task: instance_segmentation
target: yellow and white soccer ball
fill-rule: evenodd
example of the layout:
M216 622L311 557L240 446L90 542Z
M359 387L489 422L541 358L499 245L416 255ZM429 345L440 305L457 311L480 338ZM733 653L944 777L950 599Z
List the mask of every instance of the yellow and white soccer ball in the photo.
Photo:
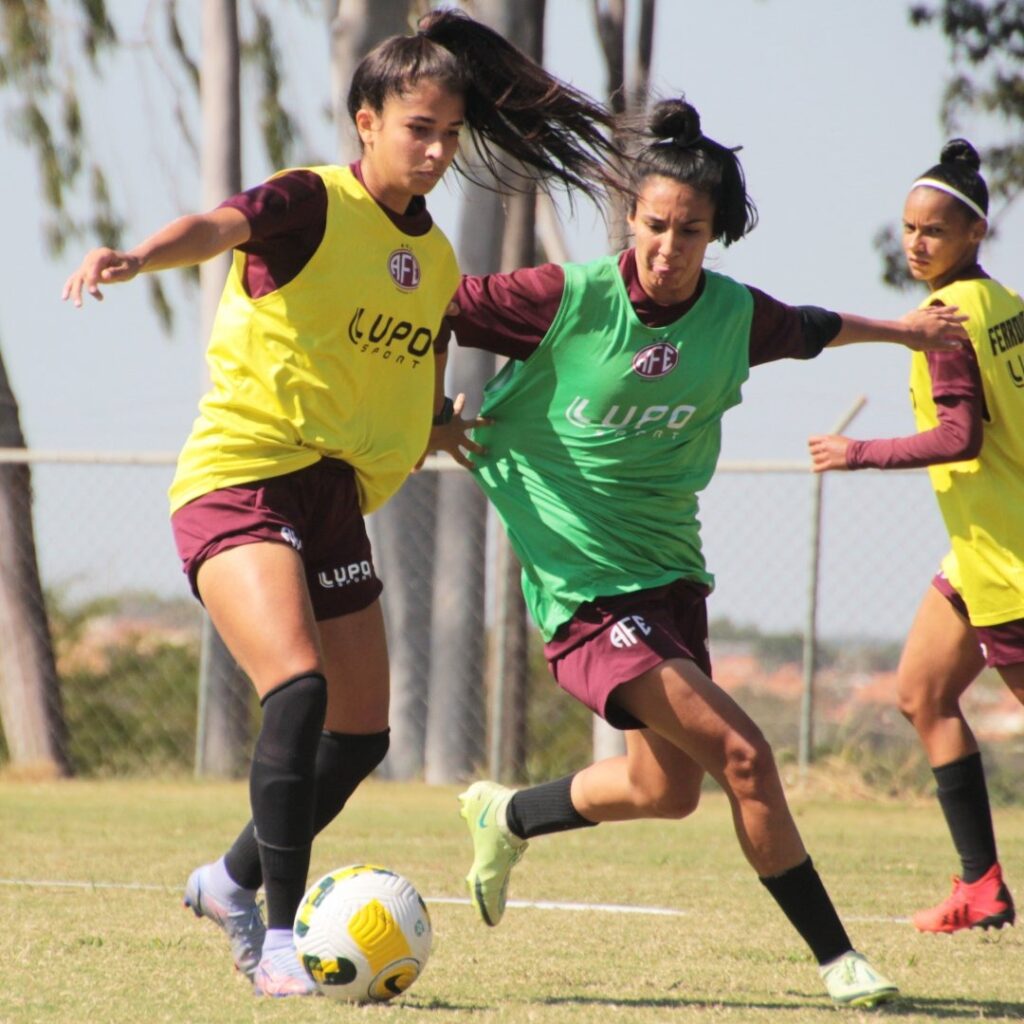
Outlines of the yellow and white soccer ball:
M413 885L402 876L377 865L350 865L325 874L307 892L297 912L294 925L296 948L307 972L326 996L360 1003L388 1001L408 989L423 970L431 950L432 930L426 905Z

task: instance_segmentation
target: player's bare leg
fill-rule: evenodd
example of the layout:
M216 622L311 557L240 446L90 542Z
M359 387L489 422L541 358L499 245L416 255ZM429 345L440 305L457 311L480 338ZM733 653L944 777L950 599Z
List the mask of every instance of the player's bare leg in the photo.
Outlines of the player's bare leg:
M877 971L863 955L855 951L802 842L787 803L770 745L748 715L692 661L672 658L615 690L616 703L718 780L731 804L736 834L748 861L818 960L820 972L832 1000L840 1005L873 1006L897 997L897 987Z
M979 747L959 705L963 694L984 668L985 660L972 626L936 588L929 587L922 601L905 644L898 671L900 709L917 731L936 779L940 804L961 860L961 874L954 877L952 893L946 899L913 915L913 923L919 931L948 933L971 927L998 928L1015 921L1014 905L997 858L994 830ZM1024 665L999 670L1010 689L1020 698L1024 690Z
M917 731L932 767L947 764L978 751L978 745L961 711L959 699L984 668L984 658L973 630L939 591L929 586L920 605L905 643L898 670L898 693L901 711Z
M780 874L806 860L807 853L788 807L769 743L747 714L691 660L673 659L660 664L643 675L618 687L613 696L619 705L716 779L730 800L737 837L747 859L762 878Z
M650 729L625 731L626 755L595 762L573 776L571 786L572 803L581 816L596 823L652 818L679 820L694 812L698 805L705 771L688 755Z
M342 616L319 622L318 629L328 687L328 696L325 729L333 732L349 734L374 734L389 728L389 665L384 623L381 604L377 599L367 608Z
M268 926L252 980L256 994L281 997L315 994L317 988L302 968L295 951L290 921L305 888L312 831L313 775L318 737L323 727L327 693L321 649L301 559L289 544L261 542L235 547L210 558L198 569L197 586L215 627L236 660L251 679L263 705L264 717L250 780L254 819L257 823L267 903ZM272 729L269 747L262 741Z

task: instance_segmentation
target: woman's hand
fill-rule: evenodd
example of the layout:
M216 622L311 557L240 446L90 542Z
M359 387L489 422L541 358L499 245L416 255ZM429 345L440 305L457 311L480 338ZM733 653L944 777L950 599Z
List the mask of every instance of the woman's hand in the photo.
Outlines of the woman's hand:
M847 470L846 453L852 439L839 435L810 436L808 443L812 461L812 470L816 473L821 473L830 470Z
M459 393L454 400L452 418L447 424L432 427L427 450L415 468L420 468L427 453L445 451L460 465L468 469L474 468L474 463L470 457L471 454L480 455L486 454L486 449L470 437L467 432L479 427L491 424L492 420L480 417L468 420L462 418L461 412L465 404L465 394Z
M104 299L99 286L130 281L140 273L196 265L243 244L251 238L251 227L245 214L231 206L222 206L205 214L189 214L175 219L129 251L117 251L103 246L87 253L81 265L66 281L62 295L63 300L71 299L76 307L81 307L83 289L98 300Z
M128 252L117 251L106 247L101 247L92 250L87 254L79 268L67 279L62 292L62 300L71 299L75 307L81 307L83 303L82 295L83 289L100 302L104 298L99 286L130 281L140 272L142 260Z
M969 337L963 325L969 317L958 313L958 307L937 305L913 310L901 317L900 322L912 329L910 334L903 342L911 350L920 351L956 349L964 343L969 343Z

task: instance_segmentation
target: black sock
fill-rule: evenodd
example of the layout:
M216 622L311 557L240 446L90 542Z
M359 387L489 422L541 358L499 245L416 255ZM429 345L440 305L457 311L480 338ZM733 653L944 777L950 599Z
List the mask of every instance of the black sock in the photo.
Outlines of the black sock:
M938 787L937 795L962 865L962 880L970 884L982 877L997 861L997 853L988 794L980 751L932 770Z
M320 737L317 750L315 772L314 835L319 834L340 812L355 789L383 760L389 745L389 730L372 734L344 734L324 730ZM262 870L254 826L251 819L243 828L224 858L226 871L238 885L255 891L262 883Z
M818 874L809 856L805 861L780 875L760 879L798 932L811 949L819 965L827 963L852 949L852 945Z
M262 869L260 864L258 844L256 840L254 824L251 818L240 832L232 845L224 855L224 866L231 879L239 886L251 890L257 890L262 883Z
M536 836L593 826L597 824L586 819L573 806L570 792L573 775L515 792L506 811L508 828L516 836L526 839Z
M318 739L323 727L326 708L326 680L318 673L310 673L285 682L262 698L263 720L255 746L250 776L250 796L267 902L267 923L269 928L291 928L296 910L305 891L313 832L314 776Z

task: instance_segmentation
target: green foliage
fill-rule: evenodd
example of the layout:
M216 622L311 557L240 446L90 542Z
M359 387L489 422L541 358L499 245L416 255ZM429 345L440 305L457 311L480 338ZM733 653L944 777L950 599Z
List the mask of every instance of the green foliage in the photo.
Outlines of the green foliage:
M881 795L898 798L925 796L934 788L934 781L922 747L913 731L894 708L866 705L847 715L842 722L828 730L815 751L815 761L834 761L854 769L864 788Z
M947 134L962 132L963 119L982 113L995 116L1009 134L1008 141L981 151L992 196L1002 198L1007 206L1024 191L1024 80L1024 2L1020 0L944 0L938 4L920 4L911 8L910 17L913 25L937 24L950 43L953 71L946 85L940 115Z
M71 741L71 754L77 773L84 776L189 773L194 761L198 665L197 649L164 642L150 644L136 636L106 651L106 664L98 670L79 669L62 676L61 689Z
M149 275L146 282L149 293L151 305L162 327L166 333L170 333L173 323L173 309L167 297L167 293L160 279L155 275Z
M530 642L529 663L525 781L533 783L549 780L580 769L590 762L592 747L592 716L588 709L561 690L548 669L539 634L531 629L529 635Z
M891 225L885 225L876 232L872 242L882 261L882 279L885 284L893 288L906 291L918 286L907 267L898 230Z
M955 57L976 65L983 63L991 56L1003 52L1008 56L1024 60L1024 3L1017 0L943 0L938 5L916 4L910 8L910 22L916 26L940 21L943 33L950 39Z
M939 113L944 132L949 136L965 133L971 135L983 117L1005 136L1005 140L979 149L991 197L1003 204L990 215L990 238L1006 209L1024 192L1024 0L943 0L937 3L913 4L908 11L911 24L917 27L937 27L948 40L951 57L951 72L947 80ZM914 283L906 268L897 231L890 226L882 228L872 240L882 259L882 280L891 286L907 289Z
M123 234L124 224L113 208L105 176L101 168L93 165L91 178L93 207L95 211L91 226L91 232L102 245L114 248L120 247Z
M194 761L198 668L198 630L181 629L183 625L194 624L195 614L190 604L137 593L103 597L72 605L51 593L46 600L59 670L63 704L71 742L71 757L77 773L83 776L188 773ZM91 639L91 630L97 623L128 620L145 623L145 627L112 632L111 638L101 643Z
M113 25L107 15L105 0L78 0L83 17L82 32L82 47L92 65L96 66L97 58L103 49L117 44L117 35Z
M715 643L741 643L749 647L751 654L768 669L775 669L784 663L802 663L804 638L802 633L794 632L776 634L764 633L753 624L736 624L726 616L710 621L709 626L713 654ZM819 668L833 664L838 656L836 645L819 641L817 648L817 664Z
M0 87L14 94L13 127L17 140L35 155L46 212L43 234L50 255L60 256L73 241L120 248L127 227L107 185L107 157L95 152L80 93L84 85L98 87L105 54L117 55L126 45L165 68L168 49L197 96L201 71L180 30L177 0L162 0L166 38L162 40L147 29L141 42L124 43L102 0L4 0L0 7ZM283 62L277 48L273 23L256 0L249 0L253 39L241 47L242 55L255 65L260 81L258 115L265 147L272 164L278 168L289 164L297 123L281 103ZM175 97L171 116L194 153L197 105L188 103L187 88L185 101ZM159 284L150 284L150 299L161 326L168 332L173 325L173 308ZM109 110L109 101L89 104L91 109ZM143 139L132 142L144 162ZM314 16L306 4L298 4L303 16ZM166 131L166 124L152 125L153 132ZM185 277L191 287L197 277ZM86 68L74 57L83 56Z
M0 84L21 83L29 92L45 88L48 78L48 68L50 55L49 20L46 0L4 0L0 10Z
M198 93L200 86L200 71L198 65L190 55L179 27L177 5L176 0L171 0L166 8L168 35L172 51L178 59L194 89Z
M270 20L260 7L255 7L256 29L253 40L243 49L243 54L255 62L260 76L261 88L259 108L259 120L265 148L272 164L278 168L290 165L290 156L296 133L294 121L280 101L281 80L280 59Z

